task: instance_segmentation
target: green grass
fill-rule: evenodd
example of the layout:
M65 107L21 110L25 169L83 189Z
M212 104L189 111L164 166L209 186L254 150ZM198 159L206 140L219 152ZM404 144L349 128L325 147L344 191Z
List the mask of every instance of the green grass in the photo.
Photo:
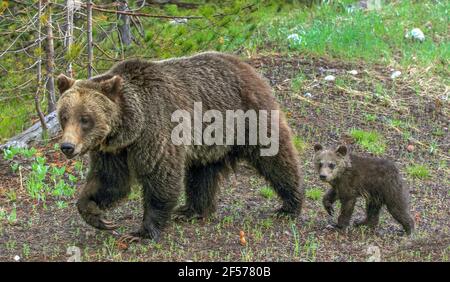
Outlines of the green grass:
M321 199L323 195L323 193L322 189L315 187L307 189L305 193L306 197L314 201L317 201Z
M448 63L450 55L450 42L448 38L448 12L450 5L448 1L393 1L387 4L379 11L369 11L347 8L356 1L345 0L327 1L323 4L307 8L296 1L269 1L243 0L201 5L199 9L182 9L172 5L166 5L160 10L156 7L146 8L145 12L177 16L190 15L203 15L208 20L191 20L186 24L173 25L169 21L152 18L141 18L144 32L144 37L137 36L140 46L134 43L123 50L108 38L101 40L97 37L102 31L99 26L106 29L116 21L116 15L94 13L95 23L93 31L95 42L112 57L119 59L138 56L149 58L164 58L187 55L206 50L214 50L228 52L242 51L250 54L279 52L283 53L335 58L340 60L389 65L412 66L423 69L431 67L424 75L429 76L437 74L448 80ZM0 89L5 90L6 100L0 100L0 141L21 132L31 124L31 120L36 116L33 101L30 94L37 89L33 82L29 87L8 93L7 89L12 89L35 77L34 70L26 72L11 72L0 81ZM86 77L84 38L75 33L75 41L70 51L64 56L66 60L74 61L74 70L78 78ZM26 68L34 61L21 53L3 57L2 64L6 69L18 70ZM423 43L414 42L404 38L405 32L415 27L421 28L427 37ZM95 69L101 72L111 67L111 60L101 60L102 53L95 48ZM292 91L297 92L303 89L304 77L301 73L292 80ZM5 49L13 38L0 38L0 50ZM64 71L65 65L57 63L55 67L57 73ZM42 92L42 108L45 109L46 99ZM62 44L57 45L56 54L60 55ZM231 16L223 17L213 17L214 14L226 14ZM11 99L13 95L29 95L24 97ZM242 8L254 4L251 10ZM17 24L7 28L14 30ZM337 84L346 83L338 79Z
M294 146L299 153L304 153L308 145L306 141L299 137L300 136L295 135L292 140Z
M270 44L279 50L306 53L322 56L329 56L352 61L361 59L367 62L388 64L395 60L403 66L413 65L430 66L445 74L450 53L450 44L446 37L448 33L448 10L450 6L449 1L408 1L404 0L384 5L381 10L367 11L356 9L350 10L345 7L355 1L333 1L333 4L326 4L315 6L311 9L292 9L281 13L276 17L268 17L258 26L256 39L259 45ZM416 27L421 28L426 37L424 42L414 42L404 38L406 31ZM287 39L291 34L296 34L300 40Z
M291 88L294 93L298 93L302 90L303 84L306 79L305 75L301 72L298 74L292 79L291 84Z
M431 177L431 173L428 167L424 165L414 164L416 165L411 165L406 167L406 171L409 176L413 178L420 179L427 179Z
M378 132L374 131L366 131L358 129L351 129L350 134L360 146L372 153L376 155L380 155L384 153L386 148L386 145L384 139Z
M267 199L271 199L275 196L275 192L274 191L271 187L268 186L264 186L260 188L259 192L261 196Z

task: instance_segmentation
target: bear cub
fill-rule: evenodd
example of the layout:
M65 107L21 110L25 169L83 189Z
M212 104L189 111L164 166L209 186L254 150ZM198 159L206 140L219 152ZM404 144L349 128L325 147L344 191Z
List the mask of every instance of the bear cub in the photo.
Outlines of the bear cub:
M366 202L366 217L362 220L356 222L356 226L364 225L373 228L377 226L382 205L386 205L388 211L403 227L404 231L409 235L414 230L414 222L409 211L409 192L402 180L398 170L392 162L384 159L358 156L349 153L347 147L342 145L335 149L324 149L319 143L314 146L315 153L314 158L315 168L321 180L328 183L332 186L326 193L323 198L323 205L330 216L333 216L333 204L338 198L341 203L341 209L337 224L333 226L338 229L344 229L348 227L358 197L364 197Z

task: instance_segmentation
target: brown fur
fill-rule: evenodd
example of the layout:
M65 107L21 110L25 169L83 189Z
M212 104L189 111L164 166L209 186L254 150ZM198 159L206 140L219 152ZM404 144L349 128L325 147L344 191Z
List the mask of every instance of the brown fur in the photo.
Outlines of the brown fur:
M260 145L230 146L175 146L170 140L171 132L176 123L171 122L171 113L180 109L193 113L193 102L203 102L203 111L215 109L225 114L225 110L249 109L279 110L278 106L266 81L251 67L233 56L212 52L208 52L189 57L158 61L129 60L119 63L106 73L88 80L72 80L64 76L58 77L58 87L63 94L58 104L58 113L63 131L62 143L75 145L74 151L64 150L70 157L89 152L91 160L87 183L77 205L80 213L86 222L97 228L109 229L116 226L102 218L103 210L124 197L130 191L130 181L136 181L143 186L144 217L142 227L134 236L156 238L166 225L182 189L186 190L186 204L177 210L177 214L184 217L207 216L215 210L215 200L219 186L220 175L239 160L247 160L271 183L283 202L281 213L299 214L304 196L298 156L291 142L291 134L285 119L280 115L280 141L278 155L270 157L260 157Z
M366 218L356 224L359 225L367 225L374 228L378 223L380 210L384 204L390 213L403 227L406 233L410 234L414 228L414 222L409 212L409 192L402 180L398 170L392 162L384 159L365 157L361 157L353 154L349 154L346 146L340 146L336 149L324 149L318 143L315 147L314 165L321 179L331 184L332 188L328 190L323 199L323 203L325 208L331 216L333 213L333 204L338 198L342 205L341 210L336 227L341 228L345 228L349 225L351 216L353 212L357 197L363 196L366 201Z

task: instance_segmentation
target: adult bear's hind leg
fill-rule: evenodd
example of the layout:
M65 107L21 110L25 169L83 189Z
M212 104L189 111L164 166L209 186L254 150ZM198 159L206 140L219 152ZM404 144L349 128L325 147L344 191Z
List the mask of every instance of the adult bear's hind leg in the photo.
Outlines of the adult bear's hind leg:
M175 211L174 215L175 219L189 220L195 218L204 218L216 211L216 196L219 189L219 185L222 172L228 168L224 161L220 161L212 164L195 166L189 168L186 173L186 203Z
M103 214L106 209L112 206L127 195L130 191L129 174L126 158L126 152L122 152L117 154L101 153L92 153L90 161L91 162L86 184L77 203L77 207L80 214L87 224L99 229L109 230L119 227L112 222L105 219Z
M254 150L250 157L247 159L271 184L275 191L281 199L283 203L282 207L276 212L280 215L298 215L301 211L304 198L304 194L299 163L297 157L297 151L295 150L290 142L290 138L284 138L280 131L280 145L278 154L274 156L260 156L260 150Z

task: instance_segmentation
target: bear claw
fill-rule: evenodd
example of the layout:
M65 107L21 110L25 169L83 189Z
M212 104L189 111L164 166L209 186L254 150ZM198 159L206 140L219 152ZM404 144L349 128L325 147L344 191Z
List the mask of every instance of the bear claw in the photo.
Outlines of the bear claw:
M128 234L123 235L119 238L119 242L128 244L141 241L141 237L137 236L133 233Z
M98 229L105 230L113 230L118 228L120 226L115 223L111 221L103 219L103 218L96 216L88 216L90 217L85 217L85 221L90 225Z
M173 213L172 217L174 220L183 221L189 221L195 219L201 219L204 217L202 216L190 208L184 206L179 208Z

